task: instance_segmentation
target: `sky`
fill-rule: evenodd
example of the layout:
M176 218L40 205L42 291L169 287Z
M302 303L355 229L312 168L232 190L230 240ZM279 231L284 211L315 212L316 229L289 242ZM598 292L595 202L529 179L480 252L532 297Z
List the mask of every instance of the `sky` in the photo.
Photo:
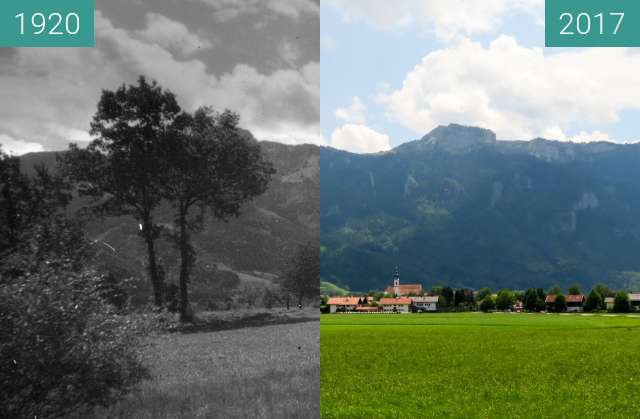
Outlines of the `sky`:
M85 146L91 139L88 129L102 90L114 90L123 84L134 84L139 75L144 75L176 94L178 102L188 112L206 104L220 110L228 108L241 114L241 126L250 130L258 140L272 140L291 144L320 142L319 0L95 0L95 48L36 48L0 49L0 141L3 151L18 155L34 151L66 149L70 141Z
M492 129L501 140L528 140L539 137L564 141L582 142L604 140L616 142L634 142L640 139L637 122L640 118L640 50L631 48L544 48L544 0L322 0L320 13L321 101L320 105L322 140L326 145L355 152L366 153L387 150L405 142L421 138L437 126L455 123Z

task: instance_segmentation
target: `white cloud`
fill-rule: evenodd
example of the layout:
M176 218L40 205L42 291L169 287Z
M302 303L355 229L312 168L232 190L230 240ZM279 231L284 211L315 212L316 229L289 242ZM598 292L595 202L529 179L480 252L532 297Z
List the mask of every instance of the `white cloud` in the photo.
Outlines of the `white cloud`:
M581 132L567 139L570 141L582 143L596 141L611 141L610 136L606 133L602 132L598 130L596 130L590 133L585 131L581 131Z
M38 143L29 142L21 140L17 140L5 134L0 134L0 151L12 155L20 155L32 152L37 152L45 150L42 145Z
M383 0L324 0L328 4L338 8L342 11L345 20L349 22L363 20L376 29L387 31L405 30L410 28L420 30L425 27L434 32L437 37L443 40L450 40L459 35L469 35L495 32L504 18L517 13L525 13L533 17L538 24L544 24L544 0L397 0L393 1Z
M346 108L338 108L335 112L335 116L339 119L346 122L356 124L366 124L366 118L364 113L366 110L366 106L362 102L359 97L355 96L352 100L352 104Z
M278 15L284 16L295 20L304 14L319 14L319 5L312 0L198 0L212 8L214 12L214 18L220 22L225 22L236 18L245 14L260 14L267 10Z
M7 58L0 61L0 90L9 100L0 100L0 119L3 131L14 138L22 138L45 145L45 149L63 149L69 141L88 142L88 128L102 89L112 90L125 83L135 83L137 77L142 74L158 81L161 86L174 92L180 104L187 110L193 110L199 106L210 105L219 110L227 108L240 113L242 126L251 130L260 141L270 139L290 143L315 141L319 136L320 75L318 62L311 62L299 67L264 74L245 64L236 65L230 72L218 75L209 73L206 64L196 59L179 60L165 46L138 38L137 34L116 27L97 10L95 17L96 48L88 49L75 48L61 49L17 49ZM38 100L34 100L33 92L38 92Z
M632 49L617 48L613 49L593 48L565 50L546 56L541 48L528 48L519 46L514 38L501 36L486 47L466 39L448 48L431 52L406 75L401 87L391 93L378 95L377 100L386 105L388 118L422 135L439 124L457 123L493 129L501 139L522 139L540 136L551 138L566 139L564 131L570 126L619 122L619 112L624 109L640 109L640 55Z
M146 16L147 24L146 29L136 32L142 39L151 44L156 44L170 51L174 54L190 54L195 52L200 49L210 49L214 45L208 40L191 33L183 23L175 21L157 13L150 13Z
M364 125L358 124L346 124L333 131L331 138L330 145L335 148L341 149L356 153L373 153L381 151L386 151L391 149L388 135L380 133Z
M299 46L294 42L286 40L279 44L278 48L278 52L285 64L292 68L295 68L297 63L301 56L301 51Z

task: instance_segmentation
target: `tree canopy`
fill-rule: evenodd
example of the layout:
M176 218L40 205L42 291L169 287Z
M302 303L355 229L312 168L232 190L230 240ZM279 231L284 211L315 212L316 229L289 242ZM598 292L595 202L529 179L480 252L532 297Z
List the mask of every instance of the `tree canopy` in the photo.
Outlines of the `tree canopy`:
M91 123L91 135L96 137L84 150L72 144L62 159L63 171L73 181L77 183L81 194L93 197L92 211L102 215L131 215L139 222L141 235L146 245L149 276L154 290L155 305L162 306L164 286L157 263L155 245L159 232L158 226L154 224L153 212L161 202L165 169L162 158L162 141L172 130L182 111L173 93L162 89L155 81L150 83L141 75L136 85L123 85L114 91L104 90L97 106L97 110Z
M191 233L200 229L205 211L209 211L214 217L223 220L239 215L242 204L265 191L274 172L272 164L264 160L259 145L253 138L238 127L239 116L231 111L217 113L209 108L200 108L192 115L184 113L176 121L172 130L163 140L161 158L163 170L160 196L172 204L175 210L174 223L176 227L173 237L180 254L181 261L179 278L180 296L180 312L183 320L189 320L188 297L187 286L196 255L191 243Z
M499 310L506 310L510 308L515 302L515 298L512 292L506 289L503 289L498 292L496 299L496 308Z
M604 299L595 288L589 294L584 304L584 311L591 312L596 311L604 308Z

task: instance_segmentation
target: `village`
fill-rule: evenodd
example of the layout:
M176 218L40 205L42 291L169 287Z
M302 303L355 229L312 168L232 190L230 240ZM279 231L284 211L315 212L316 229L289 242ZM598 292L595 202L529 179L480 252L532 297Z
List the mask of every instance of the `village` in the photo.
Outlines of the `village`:
M367 314L392 313L423 313L464 311L505 312L577 313L588 312L614 312L623 313L640 311L640 293L613 292L603 285L597 285L586 297L576 285L571 286L565 296L557 286L545 292L541 289L529 289L525 291L511 291L504 289L495 294L486 288L476 291L465 289L454 290L448 287L437 287L425 293L421 283L411 284L401 284L397 268L392 283L382 292L371 292L361 295L323 297L321 305L324 313L363 313Z

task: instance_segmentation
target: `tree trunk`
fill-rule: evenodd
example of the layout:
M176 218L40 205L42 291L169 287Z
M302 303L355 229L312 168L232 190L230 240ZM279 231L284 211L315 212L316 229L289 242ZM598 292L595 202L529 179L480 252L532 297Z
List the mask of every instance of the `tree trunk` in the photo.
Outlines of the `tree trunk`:
M162 307L163 303L163 294L164 296L163 287L164 285L162 279L159 274L156 259L153 231L153 225L150 217L145 217L143 221L143 236L147 246L148 258L148 269L151 282L153 287L154 297L154 302L157 307Z
M186 209L181 209L179 217L179 227L180 231L178 239L179 243L181 262L179 282L180 294L180 322L189 322L193 320L193 314L189 306L188 297L188 282L192 259L188 230L187 231Z

